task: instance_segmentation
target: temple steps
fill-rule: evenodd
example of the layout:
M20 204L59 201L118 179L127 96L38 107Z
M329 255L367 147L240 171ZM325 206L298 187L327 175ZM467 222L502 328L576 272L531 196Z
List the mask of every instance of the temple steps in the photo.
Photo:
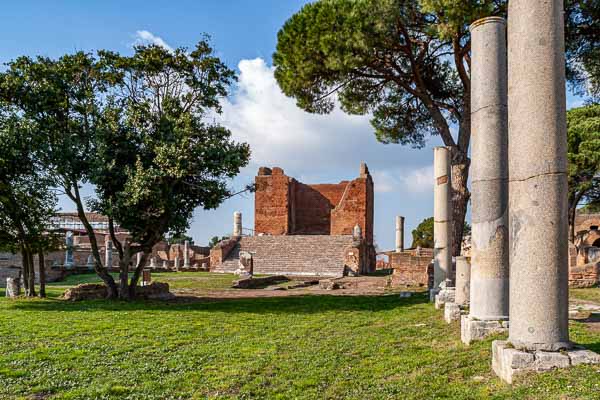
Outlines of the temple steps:
M344 264L345 252L353 243L352 235L291 235L289 236L252 236L242 237L239 242L226 258L222 264L212 267L210 271L224 273L231 273L238 269L240 252L245 251L253 253L254 274L276 275L340 277L344 275Z

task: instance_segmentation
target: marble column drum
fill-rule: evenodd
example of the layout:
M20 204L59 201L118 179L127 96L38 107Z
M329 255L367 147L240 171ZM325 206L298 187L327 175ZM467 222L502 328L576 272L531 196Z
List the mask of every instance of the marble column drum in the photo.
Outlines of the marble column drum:
M233 235L234 237L238 237L242 236L242 213L238 211L237 211L235 212L234 213L234 218Z
M450 278L450 274L452 265L452 252L451 254L452 234L451 230L452 222L452 211L450 150L446 147L436 147L434 150L434 255L434 284L433 289L437 290L442 282Z
M473 319L490 321L507 320L509 315L509 265L508 242L508 159L507 60L506 23L504 19L499 17L489 17L477 21L470 26L472 47L471 81L472 161L471 167L472 187L472 245L470 301L470 315Z
M396 234L395 241L396 253L400 253L404 251L404 220L405 220L403 216L397 216L396 219Z
M563 0L544 1L512 0L509 4L508 45L509 85L509 156L510 296L510 318L509 341L516 349L554 351L571 347L568 329L568 283L567 152Z

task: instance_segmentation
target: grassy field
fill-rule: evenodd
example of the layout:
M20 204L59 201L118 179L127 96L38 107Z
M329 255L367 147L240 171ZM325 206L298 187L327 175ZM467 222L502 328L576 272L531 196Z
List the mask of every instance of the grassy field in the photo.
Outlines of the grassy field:
M84 281L96 281L92 276L78 276L51 287L48 300L0 300L0 399L253 399L257 398L290 399L600 399L599 367L584 366L525 378L511 387L500 382L490 371L490 340L467 348L459 341L458 324L448 325L422 294L403 300L396 295L367 297L319 296L289 297L185 303L136 302L130 303L96 301L69 303L55 298L68 286ZM173 274L154 278L182 288L207 289L226 288L232 280L232 276L195 274L189 279ZM571 322L572 339L596 351L600 351L600 335L579 322Z

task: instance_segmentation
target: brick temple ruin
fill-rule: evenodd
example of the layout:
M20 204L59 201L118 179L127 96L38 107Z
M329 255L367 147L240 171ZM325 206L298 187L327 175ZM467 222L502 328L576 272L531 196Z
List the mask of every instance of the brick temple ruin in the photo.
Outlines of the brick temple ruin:
M219 243L211 252L211 272L234 273L239 267L240 253L252 253L254 274L277 274L293 276L314 276L339 277L349 274L361 274L375 271L375 251L373 243L374 191L373 181L366 164L361 163L359 176L355 179L334 184L305 184L285 174L281 168L260 168L256 177L255 208L255 222L253 236L243 236L240 228L231 239Z

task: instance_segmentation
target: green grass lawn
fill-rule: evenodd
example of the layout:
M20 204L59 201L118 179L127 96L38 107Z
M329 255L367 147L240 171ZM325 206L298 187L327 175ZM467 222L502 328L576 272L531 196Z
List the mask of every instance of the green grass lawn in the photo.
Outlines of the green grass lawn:
M458 324L447 325L422 293L406 300L394 295L365 297L320 296L238 299L214 302L181 303L96 301L69 303L56 298L66 287L86 280L95 281L92 276L80 276L52 286L48 300L0 300L0 399L253 399L257 398L308 399L600 399L600 367L580 367L527 377L511 387L500 382L490 371L491 339L467 348L460 342ZM187 283L182 274L153 275L155 280L168 281L174 286L211 289L228 287L233 277L195 273ZM572 339L596 351L600 351L600 333L590 331L583 323L571 322Z

